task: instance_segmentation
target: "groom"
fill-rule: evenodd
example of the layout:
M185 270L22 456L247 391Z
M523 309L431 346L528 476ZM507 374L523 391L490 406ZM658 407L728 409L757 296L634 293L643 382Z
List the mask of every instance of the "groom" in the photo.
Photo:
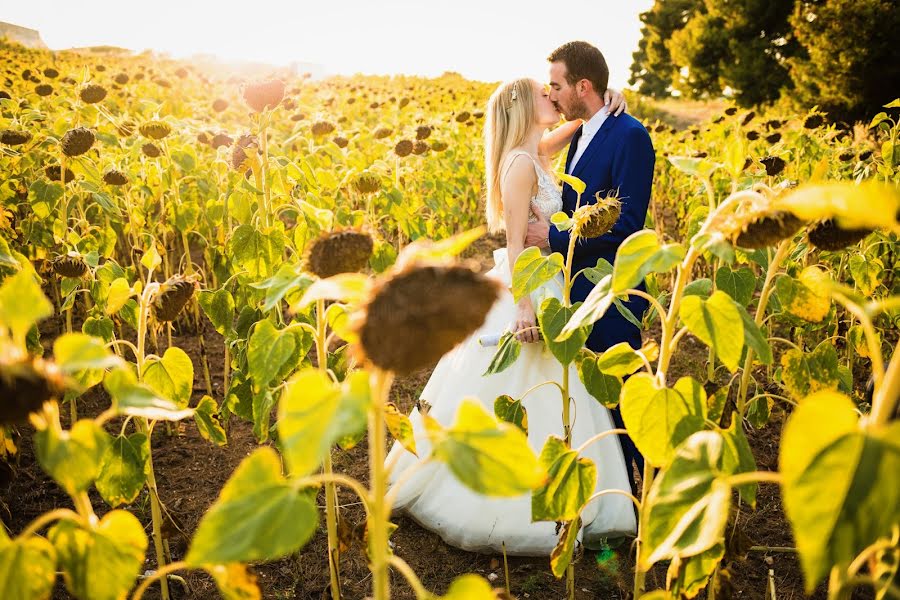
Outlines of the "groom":
M624 239L644 226L649 203L654 170L655 154L648 132L639 121L625 113L618 116L608 114L603 99L608 83L609 71L602 53L588 42L576 41L562 45L550 54L550 99L567 120L583 119L584 123L570 143L565 172L580 179L587 185L581 199L582 204L596 203L595 194L599 192L602 198L613 192L621 200L621 215L611 231L598 238L579 240L575 245L572 273L587 267L594 267L600 257L614 265L617 250ZM594 326L586 344L587 348L599 353L620 342L626 342L636 349L642 345L640 329L629 322L616 310L610 309ZM525 244L548 248L565 256L568 248L570 232L552 228L545 217L529 225ZM632 462L643 472L643 457L627 435L620 435L620 439L633 490L636 490L632 468ZM571 296L573 303L585 300L594 285L583 275L574 281ZM563 210L571 217L576 206L576 192L570 185L563 185ZM631 300L625 304L637 318L641 318L648 305L646 300L632 296ZM618 407L610 412L617 428L625 428ZM645 289L643 281L638 289Z

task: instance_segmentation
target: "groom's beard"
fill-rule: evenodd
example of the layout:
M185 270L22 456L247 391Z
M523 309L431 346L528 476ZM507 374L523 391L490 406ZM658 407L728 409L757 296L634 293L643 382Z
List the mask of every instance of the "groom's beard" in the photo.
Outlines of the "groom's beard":
M557 105L568 122L577 119L582 119L587 120L591 117L588 114L588 109L585 103L579 99L573 99L572 104L567 109Z

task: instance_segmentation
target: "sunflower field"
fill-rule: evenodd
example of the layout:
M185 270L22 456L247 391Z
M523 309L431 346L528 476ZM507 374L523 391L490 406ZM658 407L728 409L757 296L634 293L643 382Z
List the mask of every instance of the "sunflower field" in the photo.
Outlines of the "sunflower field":
M261 80L150 55L38 51L0 42L0 519L0 599L281 598L413 599L572 598L876 598L900 598L900 282L897 278L900 225L900 101L874 108L870 123L830 124L814 106L803 112L725 110L678 130L653 103L630 97L658 152L647 227L624 241L615 261L573 274L570 256L524 251L515 266L511 291L518 299L562 272L567 285L580 274L596 284L584 303L546 301L537 312L544 343L559 362L563 437L551 437L538 455L528 446L524 398L497 397L493 414L464 400L452 425L430 420L419 394L436 360L477 329L500 290L483 273L502 238L483 234L483 109L494 86L449 73L437 78L357 76L322 79L274 71ZM386 446L392 439L417 452L408 413L417 403L427 422L431 461L446 463L464 485L489 496L532 494L533 519L558 522L559 544L549 559L473 555L454 549L392 508ZM639 518L638 538L588 551L576 540L582 510L606 491L593 489L597 467L570 444L569 372L604 406L621 408L626 427L647 461L634 502ZM638 350L622 343L598 355L582 347L594 322L630 295L644 295L652 308L640 319L645 344ZM572 241L602 234L615 218L616 201L596 198L573 216L554 214L553 226L573 229ZM505 334L487 371L500 373L519 357L518 341Z

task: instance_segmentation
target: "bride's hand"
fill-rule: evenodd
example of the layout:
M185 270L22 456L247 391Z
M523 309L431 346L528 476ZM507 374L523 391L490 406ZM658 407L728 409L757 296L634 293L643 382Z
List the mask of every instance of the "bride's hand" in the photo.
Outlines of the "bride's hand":
M532 305L530 299L526 297L517 306L515 325L516 338L521 342L527 343L540 341L540 335L536 325L536 316Z
M608 108L608 113L617 116L626 111L627 105L625 98L622 92L609 88L608 88L604 94L604 101Z

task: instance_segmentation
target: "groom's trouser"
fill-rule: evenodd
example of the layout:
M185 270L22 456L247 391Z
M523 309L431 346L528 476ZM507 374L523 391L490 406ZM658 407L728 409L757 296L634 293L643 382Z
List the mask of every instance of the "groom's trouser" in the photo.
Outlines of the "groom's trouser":
M641 330L624 317L613 305L602 318L594 323L592 331L586 343L588 349L599 353L618 343L627 342L633 349L638 349L642 346ZM618 436L622 449L633 494L637 497L637 488L633 472L633 465L643 474L644 458L626 433ZM572 292L573 302L582 301L594 286L585 277L577 277ZM623 303L637 319L641 320L649 305L647 300L632 295L628 302ZM625 429L619 408L618 406L610 411L615 427ZM646 291L642 282L636 289Z

